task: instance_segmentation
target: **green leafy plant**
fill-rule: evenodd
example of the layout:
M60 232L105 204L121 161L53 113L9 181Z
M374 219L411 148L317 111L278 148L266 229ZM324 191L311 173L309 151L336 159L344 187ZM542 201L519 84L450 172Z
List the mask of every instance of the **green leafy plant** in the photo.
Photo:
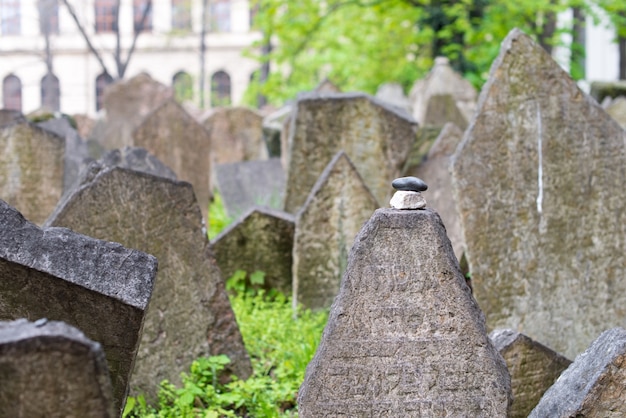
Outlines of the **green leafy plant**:
M233 220L227 213L222 199L220 194L218 191L214 191L213 195L213 199L208 208L208 231L207 231L209 239L215 238L218 234L230 224Z

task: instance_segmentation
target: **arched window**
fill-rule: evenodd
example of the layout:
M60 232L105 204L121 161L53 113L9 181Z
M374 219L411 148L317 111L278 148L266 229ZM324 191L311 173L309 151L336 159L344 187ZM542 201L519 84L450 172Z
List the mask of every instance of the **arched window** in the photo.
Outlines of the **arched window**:
M95 29L97 33L106 32L113 32L117 30L116 17L116 0L95 0L94 4L95 12Z
M171 7L172 5L172 29L179 30L188 31L192 29L191 12L191 0L172 0Z
M3 81L3 105L4 109L22 111L22 85L20 79L16 76L11 74L5 77Z
M230 77L226 72L222 71L217 71L211 78L211 102L212 106L226 106L231 104L231 81Z
M19 35L21 31L21 17L20 0L0 0L0 34L5 35Z
M60 87L58 78L52 73L48 73L42 78L41 83L41 105L42 107L52 111L60 111Z
M148 0L133 0L134 32L148 32L152 30L152 7ZM142 19L145 13L146 14L146 18L142 26Z
M230 32L231 28L230 21L231 16L230 7L231 9L230 0L212 0L209 4L209 11L208 15L209 21L208 27L210 32Z
M39 0L38 3L39 14L40 32L42 35L57 34L59 33L58 8L58 0Z
M183 71L181 71L176 73L173 77L173 86L176 100L180 102L191 101L193 98L193 83L191 75Z
M105 87L113 82L113 78L107 73L101 73L96 79L96 110L99 111L103 106L103 95Z

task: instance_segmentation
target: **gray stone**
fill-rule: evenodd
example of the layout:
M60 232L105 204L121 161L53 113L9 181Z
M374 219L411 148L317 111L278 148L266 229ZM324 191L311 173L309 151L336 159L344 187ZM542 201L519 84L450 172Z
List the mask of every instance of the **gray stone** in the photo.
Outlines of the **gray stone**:
M439 216L433 210L403 211L391 209L378 209L360 231L354 242L339 294L331 309L328 322L314 358L309 364L298 396L299 416L304 418L322 416L371 417L506 417L511 400L509 376L504 361L488 338L484 318L466 284Z
M456 148L462 139L463 133L455 124L448 123L443 128L430 149L425 159L416 167L405 174L411 176L415 176L426 180L430 186L427 195L429 206L435 209L441 217L446 227L447 234L452 244L456 256L460 261L464 251L465 245L461 229L461 222L453 192L452 179L450 164Z
M453 181L465 239L474 292L491 328L517 328L570 358L583 350L606 327L622 324L626 318L626 312L615 308L626 303L626 266L624 255L626 244L626 190L622 184L626 174L626 133L593 99L583 93L576 84L544 50L519 30L514 30L506 38L481 94L478 113L459 146L453 160Z
M147 116L141 124L133 131L134 145L144 148L154 155L175 173L180 180L186 181L192 184L204 218L206 219L211 192L210 136L207 131L173 99L169 99Z
M400 84L396 83L384 83L379 86L375 95L379 99L392 105L400 108L409 113L413 112L408 98L404 93L403 88Z
M608 114L619 123L622 128L626 128L626 97L620 96L611 102L609 106L605 109Z
M293 104L287 104L263 118L262 126L263 136L268 152L269 157L281 157L281 138L285 122L289 120L293 108Z
M347 264L348 255L357 234L363 224L379 206L376 199L365 185L358 171L344 152L339 152L333 158L323 172L310 193L305 204L296 216L296 223L293 252L293 301L307 308L316 309L328 308L332 303L339 290L340 281Z
M426 160L432 146L443 130L441 126L420 126L417 132L416 139L410 151L406 162L402 171L402 175L409 175L415 171L419 165L423 163Z
M21 112L16 110L0 109L0 129L1 129L16 123L23 123L27 121Z
M402 191L402 190L395 193L390 201L390 206L395 209L406 210L414 210L423 208L426 206L426 202L423 196L420 192L408 191Z
M84 234L112 241L153 254L159 261L159 273L146 319L130 385L134 394L145 393L150 400L156 399L159 383L164 379L180 384L180 373L188 369L192 361L201 356L225 354L232 359L232 371L245 380L251 373L250 363L224 287L224 282L209 247L208 240L203 230L201 213L190 184L118 167L105 167L96 168L83 183L62 201L47 223L51 225L67 227Z
M284 161L287 165L287 183L285 195L285 210L294 214L304 203L313 186L324 169L337 152L344 151L362 175L365 183L379 202L387 202L391 197L392 191L387 180L399 177L407 159L408 154L415 139L416 123L407 113L378 100L371 96L357 93L323 95L315 94L303 95L296 103L289 130L288 155Z
M263 207L252 207L212 240L211 244L219 267L225 277L230 277L238 270L243 270L249 273L260 271L265 273L264 289L276 289L286 294L291 294L292 288L291 278L292 272L292 256L295 222L293 215Z
M218 164L215 168L215 180L226 210L230 217L237 218L254 206L265 206L276 209L281 208L284 197L285 183L285 174L279 158L272 158L267 160L247 161L236 163Z
M598 103L602 103L606 97L612 98L616 98L620 96L626 96L626 80L618 80L614 81L595 81L591 83L590 88L590 95L597 100Z
M398 178L392 181L392 187L399 191L409 191L420 192L428 189L427 185L422 179L412 176Z
M104 354L101 345L88 339L79 330L61 322L43 320L33 323L23 319L10 322L0 322L0 374L3 382L0 386L0 417L16 417L112 418L119 415L114 412L112 399L111 384Z
M626 417L626 399L623 395L626 391L626 330L619 327L603 332L586 351L576 357L575 361L562 374L556 382L544 395L539 403L529 416L530 418L603 417Z
M335 84L327 78L325 78L314 88L313 92L317 93L326 94L330 94L341 93L341 89Z
M425 126L434 126L441 127L448 123L453 123L463 130L467 129L468 123L468 119L459 109L452 94L435 94L430 97L428 101L427 106L422 125Z
M63 188L65 144L64 139L25 121L11 124L0 130L0 197L13 206L19 209L27 218L36 223L40 224L48 217L62 196Z
M115 409L120 412L124 405L129 380L138 347L147 306L150 299L157 271L157 261L155 257L133 249L128 249L119 244L99 240L79 234L65 228L40 228L24 219L22 215L4 201L0 201L0 266L0 321L24 318L32 320L44 317L53 320L63 321L83 331L87 337L101 344L105 352L112 382Z
M105 166L112 167L121 167L136 171L140 171L146 173L176 181L177 179L176 175L173 171L145 149L140 147L125 147L122 149L118 149L107 152L102 158L102 162Z
M553 384L561 374L572 362L549 348L516 331L506 329L494 330L490 335L491 340L506 362L511 378L511 385L514 399L508 418L526 418L538 403L543 395Z

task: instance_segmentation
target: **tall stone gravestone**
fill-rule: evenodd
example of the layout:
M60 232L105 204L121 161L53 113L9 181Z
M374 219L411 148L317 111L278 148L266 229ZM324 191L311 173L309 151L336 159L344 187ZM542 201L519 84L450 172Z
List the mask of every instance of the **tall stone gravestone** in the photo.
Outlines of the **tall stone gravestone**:
M509 329L494 330L490 335L491 340L506 362L511 378L511 383L514 400L509 414L509 418L526 418L537 404L543 395L553 384L565 369L570 365L571 361L525 335Z
M530 413L529 418L603 417L626 417L626 399L624 395L626 391L626 331L622 328L615 328L606 331L599 336L585 352L576 357L575 361L565 370L557 381L544 395L534 410Z
M439 216L432 209L416 210L378 209L360 231L352 248L347 268L315 356L309 364L298 397L300 417L446 417L450 416L505 417L511 401L509 376L504 361L488 339L483 316L466 284Z
M135 145L146 149L175 172L180 180L187 181L192 184L204 218L206 218L211 191L210 175L211 171L210 156L210 138L207 131L173 99L169 99L145 118L141 125L134 131L133 136Z
M63 138L23 120L17 120L0 129L0 197L17 208L33 222L40 224L49 216L60 199L63 191L65 142Z
M286 294L291 294L292 288L292 257L295 222L293 215L264 207L252 207L238 219L221 232L211 243L218 264L225 278L230 277L238 270L243 270L250 274L256 271L261 271L265 273L265 280L264 287L268 289L276 289Z
M626 133L594 100L579 90L576 84L544 50L519 30L513 30L503 42L499 57L494 61L489 79L482 91L477 115L458 148L453 161L453 178L476 298L487 316L489 327L518 329L571 358L580 352L607 326L624 323L626 312L615 308L626 303L626 264L624 256L626 245L626 192L622 182L626 175Z
M94 237L122 243L126 247L136 248L154 255L159 261L159 273L146 319L131 382L132 393L145 393L149 399L156 399L159 383L164 379L179 383L180 373L188 369L192 361L201 356L226 354L232 359L232 368L241 378L247 378L252 370L224 287L224 283L210 250L208 240L203 230L201 214L191 185L123 168L94 165L82 184L63 200L47 223L56 226L63 226Z
M386 83L379 85L375 96L379 99L386 102L390 104L401 108L410 113L412 112L411 105L408 98L404 93L402 85L398 83Z
M0 200L0 267L0 320L4 321L25 318L32 320L43 318L65 322L83 331L88 338L98 342L103 346L111 376L114 404L117 412L123 408L143 326L144 318L151 295L157 271L157 260L152 256L136 250L126 248L119 244L99 240L76 233L65 228L40 228L24 219L22 215L5 202Z
M0 323L0 373L2 380L0 387L0 416L20 418L34 417L99 418L113 418L119 415L114 412L110 380L105 358L101 345L88 339L81 331L64 323L42 319L33 323L21 318L21 320Z
M293 250L293 302L312 309L329 308L339 290L339 286L348 261L348 256L355 237L364 223L379 206L377 201L363 181L357 170L344 152L339 152L331 160L316 183L303 206L296 216L295 231Z
M343 93L341 94L307 94L299 98L292 115L286 156L284 162L287 168L287 182L285 196L285 210L294 214L305 202L306 198L322 172L338 151L344 151L361 174L366 184L378 201L387 201L391 197L389 185L382 179L399 177L415 138L417 124L408 114L369 95L358 93Z

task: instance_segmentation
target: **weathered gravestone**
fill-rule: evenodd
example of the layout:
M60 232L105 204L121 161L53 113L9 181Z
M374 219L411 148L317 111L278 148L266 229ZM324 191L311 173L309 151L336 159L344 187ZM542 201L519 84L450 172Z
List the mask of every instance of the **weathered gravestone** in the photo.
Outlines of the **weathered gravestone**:
M125 168L146 173L176 181L177 179L176 175L173 171L145 149L140 147L125 147L122 149L118 149L107 152L102 158L102 163L104 166Z
M341 93L341 90L337 85L327 78L324 78L313 90L313 92L325 94L329 94Z
M146 149L175 172L180 180L187 181L192 184L204 218L206 218L211 191L210 187L211 183L210 178L211 169L210 158L210 138L208 132L174 100L168 100L146 117L133 133L135 145Z
M466 284L439 216L432 209L414 210L378 209L360 231L351 250L348 265L315 356L309 364L298 397L300 417L439 417L456 416L479 417L506 417L511 400L509 376L504 361L488 339L483 316Z
M460 261L464 250L464 245L457 205L452 192L452 176L450 170L450 164L456 148L461 141L463 133L455 124L448 123L443 128L430 149L426 158L415 167L410 168L405 172L405 176L415 176L425 180L430 187L427 193L429 205L439 213L445 225L448 237L451 241L456 256Z
M622 181L626 176L626 132L606 114L594 100L579 90L576 84L543 49L519 30L513 30L503 42L500 54L492 66L490 77L481 94L478 113L464 137L453 160L453 180L475 295L486 315L489 327L517 329L571 358L581 351L607 326L624 323L626 312L615 308L626 303L626 264L624 256L626 245L626 192Z
M591 345L586 351L576 357L575 361L565 370L557 381L544 395L539 403L530 414L529 418L603 417L622 417L626 416L626 357L626 330L619 327L603 332Z
M279 109L263 118L262 126L263 136L268 152L269 157L281 157L282 153L281 148L281 139L285 123L289 120L293 108L292 104L288 103Z
M296 216L295 231L293 250L293 304L303 304L306 308L317 309L328 308L332 303L339 290L339 286L348 261L348 256L355 237L364 223L379 206L377 201L363 181L357 170L344 152L338 152L329 163L314 186L305 203Z
M0 323L0 374L2 381L0 388L0 416L18 418L39 417L90 418L113 418L120 415L114 412L110 380L105 358L101 345L88 339L81 331L64 323L42 319L33 323L21 318L21 320Z
M354 164L363 177L366 184L379 202L388 201L391 196L389 185L382 179L399 177L415 138L417 124L408 114L369 95L358 93L345 93L343 94L309 94L301 96L295 105L289 130L287 153L284 162L287 168L287 182L285 196L285 211L295 213L303 205L308 195L321 173L336 153L343 150Z
M0 267L0 321L24 318L31 320L46 318L65 322L83 331L87 337L101 344L105 352L112 382L115 409L120 412L124 405L130 376L139 344L145 314L152 291L157 270L157 260L152 256L136 250L126 248L119 244L99 240L76 233L65 228L40 228L24 219L22 215L5 202L0 200Z
M273 208L280 208L284 198L285 182L285 174L279 158L272 158L267 160L247 161L236 163L218 164L215 168L215 180L226 210L230 217L238 217L254 206L267 206Z
M162 379L178 382L180 373L188 369L193 360L201 356L227 354L232 360L232 371L246 379L252 370L224 287L224 283L210 250L208 240L203 232L201 214L191 185L123 168L101 166L97 163L90 167L90 172L78 188L65 197L46 224L67 227L84 234L112 241L153 254L159 261L159 273L145 321L142 337L130 385L134 393L146 393L149 399L155 399Z
M450 115L454 115L458 112L462 115L465 125L470 121L475 110L477 93L473 86L459 74L452 69L448 59L444 57L437 57L433 67L427 76L423 79L416 81L410 92L410 99L413 109L413 115L420 125L427 125L427 115L431 106L430 114L435 115L447 110ZM431 99L436 96L451 97L451 100L440 98L439 104L430 104ZM449 118L443 118L445 122L453 122L462 128L464 124Z
M426 126L432 126L441 127L450 122L458 126L461 130L465 130L468 125L468 119L462 113L458 107L452 94L435 94L430 97L427 103L425 114L421 125Z
M118 81L106 87L104 91L103 104L105 111L105 119L98 122L92 131L92 137L106 148L111 149L134 145L132 133L143 121L147 116L169 99L174 99L173 89L158 82L145 73L141 73L129 79Z
M12 125L16 123L24 123L26 120L21 112L16 110L0 109L0 129L6 126Z
M591 83L590 88L590 95L597 100L598 103L602 103L606 98L616 98L620 96L626 96L626 80L618 80L616 81L595 81Z
M286 294L291 294L292 255L294 234L294 216L284 212L274 210L264 207L252 207L237 220L230 225L212 240L212 247L215 253L215 257L224 277L231 277L238 269L250 273L261 271L265 273L264 287L270 289L276 289Z
M552 385L566 368L570 365L571 361L545 346L518 332L507 329L494 330L490 335L491 340L506 362L511 378L511 384L514 400L509 414L509 418L525 418L538 403L542 396Z
M253 110L243 107L223 107L213 110L215 111L201 123L210 135L210 148L212 164L237 162L251 160L258 160L268 158L267 148L263 140L262 123L263 117Z
M36 223L40 224L49 216L61 197L63 189L65 142L63 138L23 120L16 121L0 129L0 197L10 204L16 207L29 219Z
M618 97L610 103L610 105L606 108L606 112L618 122L622 128L626 128L626 97Z
M390 104L401 108L410 113L412 111L410 103L408 97L404 93L402 85L398 83L384 83L379 86L375 96L379 99Z

